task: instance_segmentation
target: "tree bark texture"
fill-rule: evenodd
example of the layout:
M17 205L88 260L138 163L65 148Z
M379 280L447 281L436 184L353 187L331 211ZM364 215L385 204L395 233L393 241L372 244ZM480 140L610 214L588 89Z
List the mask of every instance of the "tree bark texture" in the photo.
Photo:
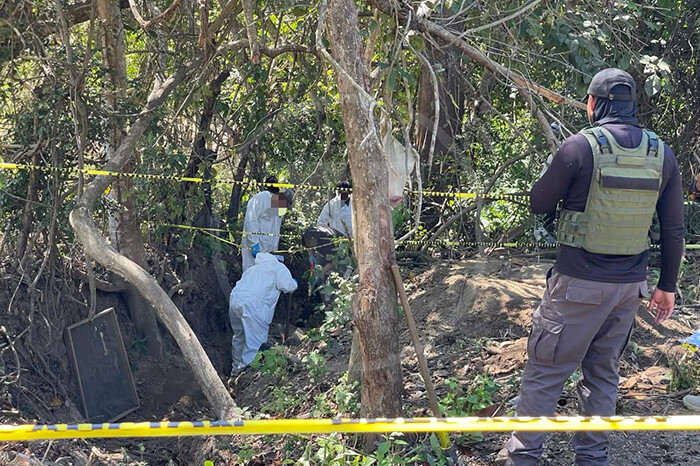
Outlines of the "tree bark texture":
M236 406L193 331L174 303L153 277L141 267L118 252L102 237L93 219L93 206L98 198L110 184L112 177L98 174L91 182L71 213L69 219L78 239L84 247L87 254L135 286L153 308L165 326L176 340L191 371L219 419L232 419L236 417ZM109 171L119 171L126 165L133 153L138 141L143 135L156 109L162 104L175 87L186 79L191 71L202 66L201 61L196 61L187 66L181 67L158 87L151 92L147 103L131 126L114 155L102 169Z
M243 182L250 155L250 147L247 146L241 150L240 158L237 163L234 179L236 182L233 186L227 211L227 223L230 229L231 228L237 225L238 216L240 212L241 201L243 192Z
M465 94L462 88L460 70L457 62L459 58L451 51L442 51L432 47L427 54L431 63L444 63L445 72L438 74L438 88L440 113L434 155L456 152L455 141L461 130L464 113ZM417 133L416 143L422 159L430 163L429 154L433 128L435 105L434 90L429 68L424 64L420 67Z
M204 103L192 154L188 162L184 177L195 177L201 163L205 163L212 164L216 158L216 153L212 151L207 151L207 139L216 104L220 95L222 85L230 75L230 71L226 70L217 75L209 84L209 94ZM189 183L182 183L181 194L184 203L186 194L190 191L193 185Z
M357 8L352 0L330 0L328 4L327 23L332 54L341 70L336 69L339 93L353 185L354 242L359 272L359 288L354 305L354 322L357 329L363 369L361 414L365 417L392 417L401 415L401 395L403 388L399 355L397 294L390 267L394 262L393 234L388 193L388 166L377 132L373 116L374 105L368 94L369 73L362 59L362 46L359 33ZM366 91L361 93L352 81Z
M122 177L114 181L110 196L120 207L111 213L109 219L110 239L117 250L142 268L147 269L147 258L140 231L140 224L136 206L135 189L132 178ZM110 0L97 0L97 9L102 30L103 60L105 65L109 70L111 89L105 89L107 107L118 113L120 101L125 97L127 82L124 42L125 33L118 4ZM130 316L141 336L146 337L148 353L156 357L163 357L163 343L155 314L134 286L129 283L125 295ZM114 116L111 123L110 144L112 151L121 144L125 129L123 119ZM133 171L133 163L128 163L125 167L125 171Z

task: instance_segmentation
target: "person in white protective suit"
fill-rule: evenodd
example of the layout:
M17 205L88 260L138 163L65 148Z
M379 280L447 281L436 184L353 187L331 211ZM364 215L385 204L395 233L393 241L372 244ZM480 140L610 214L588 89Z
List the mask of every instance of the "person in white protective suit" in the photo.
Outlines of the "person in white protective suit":
M299 285L285 265L280 262L271 253L256 253L254 265L245 271L240 279L236 284L230 295L229 314L231 325L233 330L232 345L232 376L244 369L252 362L261 346L267 341L269 326L272 321L280 292L293 293Z
M242 240L242 271L244 272L254 264L254 252L272 252L278 248L280 238L279 234L283 215L291 205L293 198L293 192L290 188L281 193L278 187L269 186L266 190L256 194L248 201L244 222ZM278 183L277 177L271 176L266 179L264 183Z
M322 227L329 227L342 233L347 236L352 237L353 232L352 217L352 205L351 184L347 182L339 182L336 187L336 196L324 205L317 222L317 226Z

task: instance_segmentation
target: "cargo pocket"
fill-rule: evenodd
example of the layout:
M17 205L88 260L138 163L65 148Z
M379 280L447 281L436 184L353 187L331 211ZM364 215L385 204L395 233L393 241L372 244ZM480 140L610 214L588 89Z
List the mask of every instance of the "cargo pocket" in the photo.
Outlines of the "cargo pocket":
M573 303L597 305L601 304L603 295L603 289L591 289L573 285L568 285L566 291L566 300Z
M528 352L532 360L540 364L549 365L554 365L557 345L562 331L564 327L564 324L551 320L537 314L533 316L533 322L531 334L528 343Z

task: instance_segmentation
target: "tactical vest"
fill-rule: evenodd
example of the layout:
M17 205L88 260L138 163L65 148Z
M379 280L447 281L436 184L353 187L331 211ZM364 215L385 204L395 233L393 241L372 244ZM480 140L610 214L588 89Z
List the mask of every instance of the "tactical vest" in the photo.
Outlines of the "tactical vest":
M635 148L625 148L620 146L609 131L601 127L586 129L580 132L590 144L593 154L593 171L584 213L565 209L561 213L557 237L559 244L582 248L591 253L614 255L637 255L649 248L649 232L659 195L663 172L664 144L653 132L644 130L641 144Z

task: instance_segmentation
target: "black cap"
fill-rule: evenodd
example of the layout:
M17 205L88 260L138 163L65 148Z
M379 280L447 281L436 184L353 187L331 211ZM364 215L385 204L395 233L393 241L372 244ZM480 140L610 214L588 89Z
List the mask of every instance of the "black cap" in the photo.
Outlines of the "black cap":
M593 78L589 86L587 93L589 95L610 100L616 100L631 101L635 100L636 92L636 83L630 74L622 70L615 68L608 68L597 73ZM617 92L613 94L613 88L619 85L629 88L629 94Z
M350 192L352 189L352 185L351 183L346 181L342 181L342 182L337 183L336 187L337 191L342 192Z
M267 186L266 185L266 190L274 194L281 192L279 187L271 186L268 185L271 184L275 184L279 183L278 179L275 175L271 175L266 178L264 182Z

